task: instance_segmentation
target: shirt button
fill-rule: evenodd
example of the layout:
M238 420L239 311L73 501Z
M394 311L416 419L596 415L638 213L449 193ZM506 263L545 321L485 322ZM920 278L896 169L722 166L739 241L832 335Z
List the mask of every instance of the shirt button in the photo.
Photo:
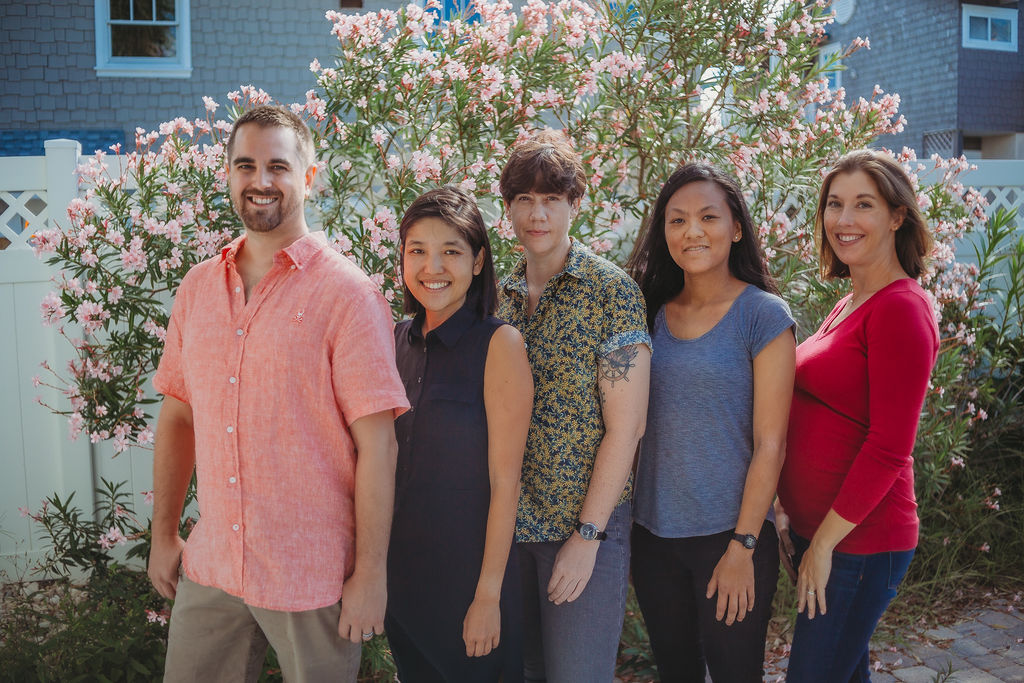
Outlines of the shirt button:
M296 269L296 266L294 264L290 266L291 271Z
M233 484L237 482L237 481L236 477L232 476L233 477L229 477L229 483Z
M241 527L237 524L235 524L231 527L234 531L238 531L240 528Z
M238 293L241 291L241 287L237 286L234 289L235 292Z
M418 377L417 381L418 383L422 383L422 376L420 377Z
M242 329L240 328L236 330L236 335L240 336L244 333Z
M237 382L237 378L233 376L232 376L230 377L229 378L229 383L234 384Z
M228 426L227 428L227 432L229 433L233 433L234 429L233 426Z

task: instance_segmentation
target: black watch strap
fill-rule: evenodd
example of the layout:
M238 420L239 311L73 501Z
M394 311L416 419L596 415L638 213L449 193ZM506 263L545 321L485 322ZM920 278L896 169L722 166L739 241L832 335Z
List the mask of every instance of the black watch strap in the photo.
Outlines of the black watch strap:
M578 521L576 529L585 540L593 540L602 541L606 540L608 536L607 532L599 530L593 523Z
M742 534L734 532L731 539L739 542L743 547L749 550L755 549L757 542L757 537L750 534Z

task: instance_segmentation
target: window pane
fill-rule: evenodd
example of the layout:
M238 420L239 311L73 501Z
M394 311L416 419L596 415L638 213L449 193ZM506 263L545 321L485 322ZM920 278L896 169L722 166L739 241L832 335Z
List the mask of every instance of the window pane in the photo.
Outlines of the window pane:
M174 21L176 17L175 12L175 0L157 0L157 19L161 21Z
M159 26L135 26L111 25L112 57L158 57L171 58L176 57L176 42L175 27Z
M110 18L114 20L130 20L130 0L110 0Z
M153 19L152 6L152 0L133 0L134 14L133 19L137 21L148 21Z
M1011 39L1011 22L1007 19L1002 19L994 18L990 20L991 32L991 41L1010 43Z
M988 19L984 17L971 16L969 19L969 39L976 40L986 41L989 39L988 32Z

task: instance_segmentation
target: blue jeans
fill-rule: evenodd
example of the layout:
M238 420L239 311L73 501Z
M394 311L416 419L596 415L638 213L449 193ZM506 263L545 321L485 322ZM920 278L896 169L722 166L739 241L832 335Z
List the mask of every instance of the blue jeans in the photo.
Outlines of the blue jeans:
M790 683L826 681L838 683L870 681L869 666L869 641L884 611L894 597L914 555L914 549L863 555L833 552L832 568L826 588L826 614L808 620L806 612L798 614L786 680ZM794 563L796 567L809 546L809 541L791 533L795 550Z
M547 598L547 588L556 555L563 542L517 543L522 579L524 642L524 679L529 682L546 681L550 683L610 683L614 678L618 645L622 630L627 590L630 548L629 539L631 520L630 502L616 506L606 527L608 538L600 543L592 576L580 596L574 601L556 605Z

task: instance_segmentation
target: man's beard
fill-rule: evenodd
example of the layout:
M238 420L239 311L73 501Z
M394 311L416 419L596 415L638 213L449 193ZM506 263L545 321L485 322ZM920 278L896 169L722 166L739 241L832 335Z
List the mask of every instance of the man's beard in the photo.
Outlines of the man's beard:
M254 232L267 233L276 229L282 222L284 217L293 214L295 206L284 206L285 196L280 193L249 193L241 198L240 206L236 206L236 211L247 229ZM250 196L261 197L276 197L278 201L267 207L257 208L248 201Z

